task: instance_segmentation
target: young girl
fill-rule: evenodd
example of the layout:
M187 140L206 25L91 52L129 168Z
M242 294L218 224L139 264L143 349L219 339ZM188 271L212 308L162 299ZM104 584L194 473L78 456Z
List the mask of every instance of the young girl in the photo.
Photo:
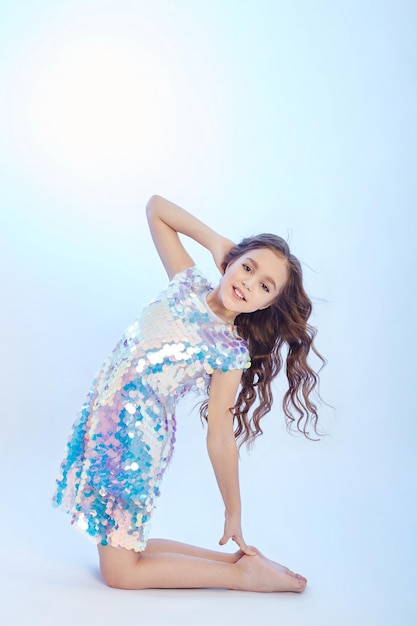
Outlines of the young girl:
M244 240L237 245L221 236L180 207L156 195L147 203L147 216L154 243L171 282L126 331L102 367L76 420L57 482L54 504L72 515L72 521L94 538L98 546L102 576L109 586L126 589L218 587L254 591L304 591L306 578L266 558L257 549L246 544L241 531L241 506L238 475L238 451L236 442L250 444L261 433L260 420L272 407L271 381L282 369L281 347L286 346L286 369L289 387L284 399L284 411L289 425L296 420L297 428L307 436L310 423L316 430L317 412L310 396L317 383L317 375L306 362L310 350L317 353L313 345L315 331L307 323L312 305L303 288L301 267L283 239L273 235L262 235ZM199 410L208 423L207 448L225 507L224 533L219 543L224 546L232 538L240 549L232 554L207 550L172 541L157 539L147 540L153 508L162 478L173 453L176 426L175 411L177 400L189 391L206 389L209 397ZM189 236L209 250L223 275L214 289L198 270L182 244L178 232ZM257 399L258 405L249 418L249 412Z

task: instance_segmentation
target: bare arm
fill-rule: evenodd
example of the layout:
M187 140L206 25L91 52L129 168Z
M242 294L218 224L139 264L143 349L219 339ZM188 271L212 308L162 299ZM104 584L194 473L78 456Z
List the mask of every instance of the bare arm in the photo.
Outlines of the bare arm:
M216 264L219 269L226 253L233 246L233 242L222 236L198 219L177 205L159 196L155 195L148 201L146 209L147 217L154 243L170 279L177 273L193 265L193 260L184 247L177 233L184 234L199 243L211 252Z
M219 543L223 545L230 539L234 540L246 554L256 554L248 548L243 538L241 527L241 505L238 464L238 453L233 430L233 417L228 408L234 405L236 394L241 378L241 371L232 371L224 373L218 370L212 373L208 410L208 423L207 448L217 481L225 506L225 522L224 533Z

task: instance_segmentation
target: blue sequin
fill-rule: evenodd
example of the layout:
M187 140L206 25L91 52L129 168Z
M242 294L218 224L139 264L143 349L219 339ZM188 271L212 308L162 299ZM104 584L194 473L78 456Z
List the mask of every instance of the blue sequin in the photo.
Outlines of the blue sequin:
M72 516L72 522L91 536L97 543L141 551L145 549L153 510L163 475L171 460L174 448L176 427L175 410L178 399L190 391L205 391L214 370L246 369L250 364L246 343L238 335L233 325L214 320L204 298L213 288L197 268L192 267L176 275L162 293L145 308L141 316L127 329L99 372L74 425L57 481L53 502Z

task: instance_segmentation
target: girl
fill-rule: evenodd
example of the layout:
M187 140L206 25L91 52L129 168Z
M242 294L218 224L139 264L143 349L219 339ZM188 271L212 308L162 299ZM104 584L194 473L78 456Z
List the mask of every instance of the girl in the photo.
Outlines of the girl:
M102 575L108 585L123 589L214 587L255 591L304 591L306 578L266 558L257 549L246 544L241 531L241 507L238 476L238 451L236 442L250 444L261 433L260 420L272 407L271 381L282 369L281 347L287 346L286 366L289 388L284 398L284 410L289 426L297 418L296 426L307 436L310 422L316 430L317 412L310 396L317 383L317 375L306 362L310 350L314 351L313 340L315 332L307 323L312 304L303 290L300 264L290 252L285 241L273 235L263 235L243 240L238 246L221 236L180 207L158 196L153 196L147 204L147 216L153 240L169 278L169 285L127 330L100 370L73 428L54 494L54 504L72 515L72 521L94 538L98 547ZM207 388L208 398L199 411L208 422L207 449L225 506L224 533L219 543L224 546L231 538L240 548L232 554L207 550L167 540L147 540L154 503L164 473L171 459L175 438L175 410L177 399L189 391ZM181 242L178 233L189 236L209 250L223 275L214 290L197 269ZM257 399L259 404L250 418L249 411Z

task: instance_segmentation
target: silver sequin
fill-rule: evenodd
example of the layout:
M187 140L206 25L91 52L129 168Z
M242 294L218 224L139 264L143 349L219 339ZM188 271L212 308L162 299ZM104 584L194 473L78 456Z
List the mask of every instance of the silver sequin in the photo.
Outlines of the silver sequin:
M233 325L213 320L204 298L213 289L197 268L192 267L176 275L161 294L145 308L141 316L127 329L99 372L74 425L67 447L66 456L61 466L53 503L72 515L72 522L93 537L97 543L141 551L145 548L152 514L162 478L173 454L176 428L175 411L177 400L190 391L205 391L214 370L219 368L223 371L248 368L250 364L246 343L238 336Z

